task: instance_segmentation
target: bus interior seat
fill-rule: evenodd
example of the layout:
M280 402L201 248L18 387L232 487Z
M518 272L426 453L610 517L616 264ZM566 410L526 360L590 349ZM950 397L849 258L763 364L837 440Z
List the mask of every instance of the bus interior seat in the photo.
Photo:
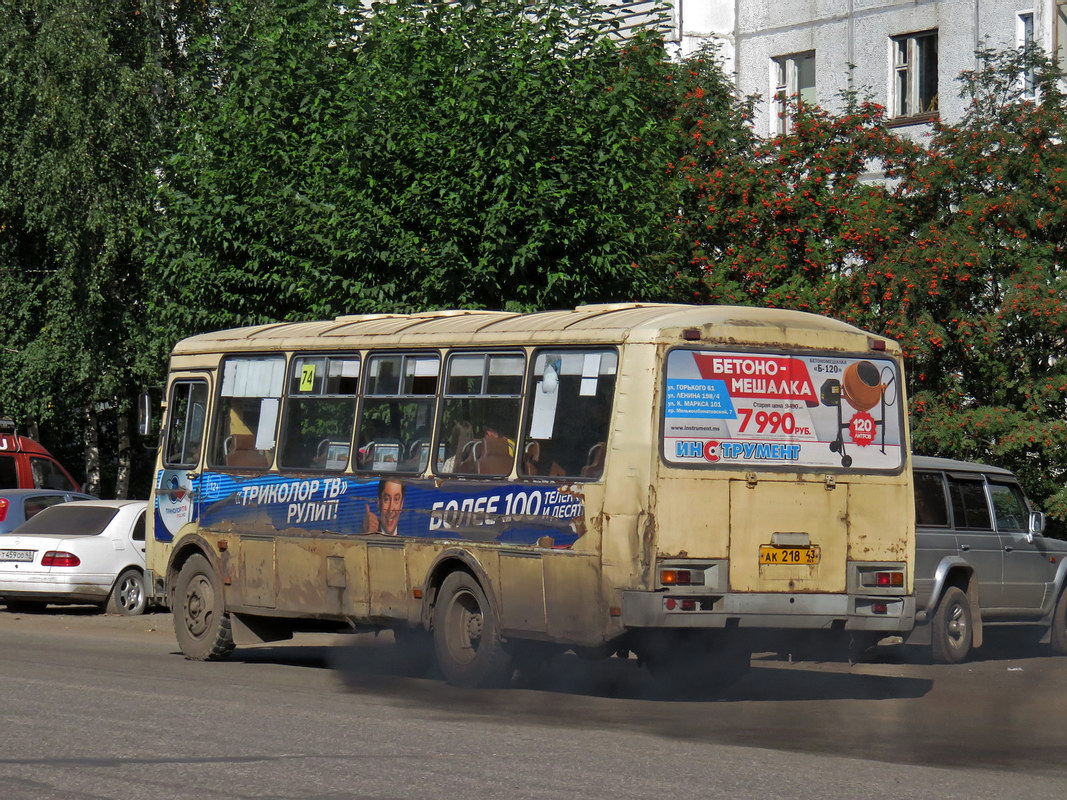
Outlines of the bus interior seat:
M477 474L503 475L510 474L513 462L512 448L507 439L487 436L482 441L481 455L477 460Z
M454 472L462 474L467 473L477 473L477 463L481 453L484 452L483 440L479 439L474 439L466 442L463 446L455 461Z
M530 475L564 476L566 472L555 460L551 460L546 469L541 460L542 456L542 442L533 439L526 446L523 458L523 474Z
M580 477L597 477L602 473L606 447L604 442L600 442L595 444L589 449L585 466L580 469Z
M507 439L492 436L488 436L483 438L470 441L464 447L463 452L456 466L456 473L495 475L503 475L510 474L513 461L511 447Z
M260 451L255 448L255 437L251 434L234 434L226 438L225 448L227 452L225 458L226 466L235 467L265 467L269 466L268 458Z

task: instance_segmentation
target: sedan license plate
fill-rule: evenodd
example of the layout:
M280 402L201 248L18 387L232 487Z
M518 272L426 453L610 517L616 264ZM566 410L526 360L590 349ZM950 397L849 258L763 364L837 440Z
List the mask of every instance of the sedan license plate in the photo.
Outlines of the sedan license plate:
M0 561L28 562L32 562L34 558L34 551L30 550L22 550L0 549Z
M820 560L820 547L816 545L803 547L781 547L770 545L761 545L759 551L759 565L775 564L792 565L809 565L818 564Z

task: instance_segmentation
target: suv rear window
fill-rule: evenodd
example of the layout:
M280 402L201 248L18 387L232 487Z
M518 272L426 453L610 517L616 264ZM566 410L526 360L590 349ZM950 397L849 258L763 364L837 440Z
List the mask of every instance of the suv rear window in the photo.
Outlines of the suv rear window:
M984 486L984 481L960 479L949 477L949 487L955 524L956 528L987 530L992 530L992 526Z
M60 534L90 536L100 534L117 513L117 508L93 506L83 507L76 503L64 503L43 510L17 528L12 533L26 535L56 535Z
M914 476L915 504L916 508L916 525L930 527L948 527L948 514L942 477L940 473L925 473L917 472Z

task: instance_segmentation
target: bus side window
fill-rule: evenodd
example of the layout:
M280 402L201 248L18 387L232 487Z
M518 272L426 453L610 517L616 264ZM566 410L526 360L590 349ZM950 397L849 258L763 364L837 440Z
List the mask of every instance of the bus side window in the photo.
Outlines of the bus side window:
M168 404L168 423L163 462L166 467L193 469L199 464L204 428L207 403L207 385L205 381L177 381L172 385L170 400Z
M534 362L533 377L525 434L523 440L521 474L532 477L562 476L591 479L600 477L603 472L615 388L618 356L611 350L543 350L538 352Z
M228 359L223 364L222 384L216 417L212 456L212 465L242 469L266 469L272 464L276 445L276 430L285 372L285 358L280 356L264 357L240 357Z
M291 366L279 463L282 468L343 471L347 464L355 415L360 363L357 355L341 357L299 357L294 359Z
M415 474L424 471L428 463L441 359L437 355L421 354L380 354L367 358L367 376L357 435L358 447L354 466L356 470L370 472L393 472Z
M519 353L475 353L463 352L450 355L447 367L441 425L441 439L436 468L441 474L506 476L510 474L514 463L526 357Z

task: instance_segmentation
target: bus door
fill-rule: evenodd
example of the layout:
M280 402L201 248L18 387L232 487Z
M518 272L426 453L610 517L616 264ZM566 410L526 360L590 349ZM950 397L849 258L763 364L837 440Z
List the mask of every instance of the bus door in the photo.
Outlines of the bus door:
M163 445L162 468L157 475L156 480L153 538L156 542L171 543L184 526L195 521L199 517L198 501L201 489L200 483L203 445L207 416L209 392L209 376L205 373L179 373L172 376L168 391L167 428ZM154 569L163 570L166 564L152 564Z
M814 476L808 481L771 479L754 473L746 479L730 480L730 589L743 592L806 592L839 593L846 589L846 560L848 549L848 486L837 480L823 481Z

